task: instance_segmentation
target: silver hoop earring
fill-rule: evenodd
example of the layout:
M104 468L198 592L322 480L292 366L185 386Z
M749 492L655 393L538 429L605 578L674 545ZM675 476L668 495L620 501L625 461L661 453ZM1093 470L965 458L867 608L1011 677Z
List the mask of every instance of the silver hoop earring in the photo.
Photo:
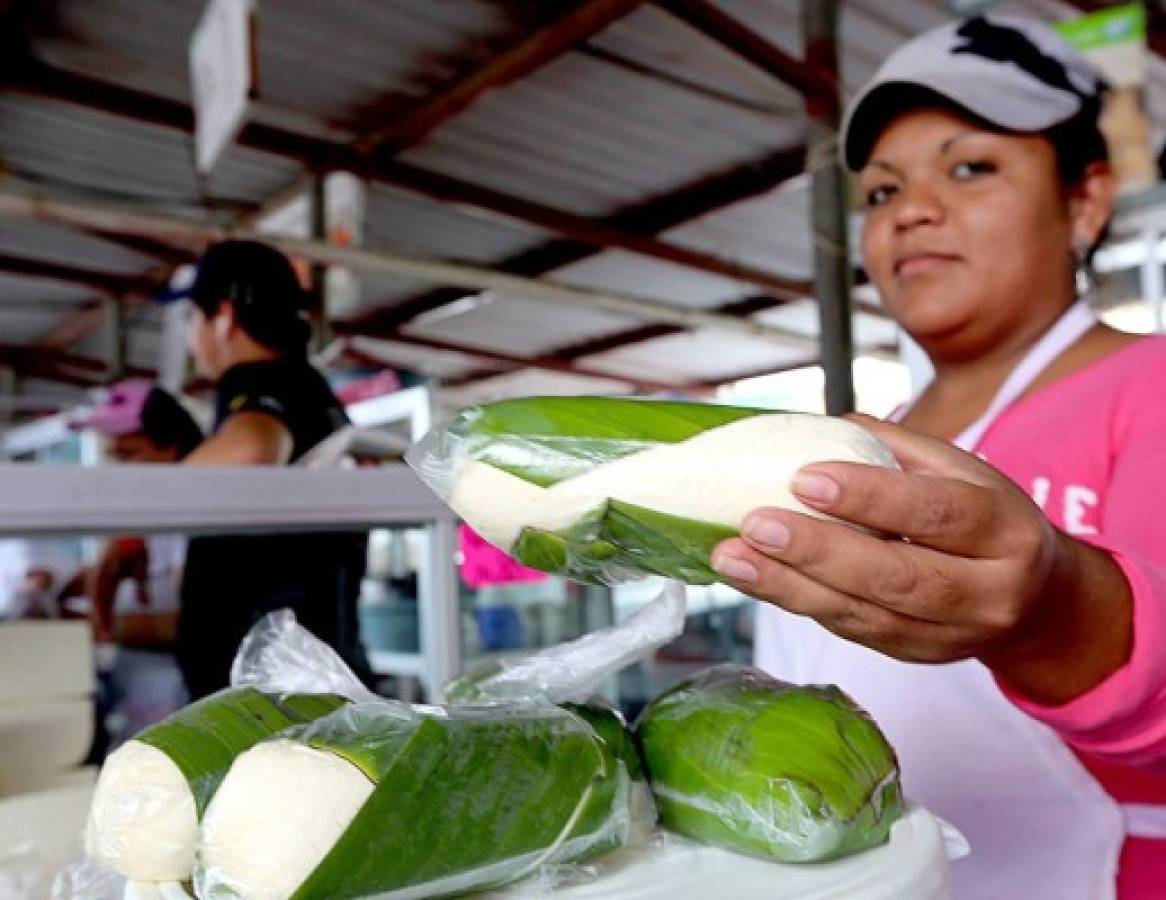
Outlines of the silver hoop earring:
M1074 265L1074 277L1077 296L1082 296L1089 293L1095 285L1093 273L1089 264L1090 248L1086 243L1077 240L1073 245L1071 252Z

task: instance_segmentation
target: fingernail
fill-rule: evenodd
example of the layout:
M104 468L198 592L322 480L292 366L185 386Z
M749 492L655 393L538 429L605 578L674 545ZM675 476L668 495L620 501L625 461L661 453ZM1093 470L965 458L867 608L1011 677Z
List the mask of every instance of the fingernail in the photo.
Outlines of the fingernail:
M819 504L832 504L838 499L840 492L840 487L834 479L826 475L807 472L798 472L793 479L793 490L800 498Z
M719 574L733 581L741 583L753 583L758 577L756 567L743 560L722 554L715 554L712 559L712 567Z
M743 530L746 536L757 542L776 549L784 548L790 541L790 531L782 522L757 516L748 518L745 523Z

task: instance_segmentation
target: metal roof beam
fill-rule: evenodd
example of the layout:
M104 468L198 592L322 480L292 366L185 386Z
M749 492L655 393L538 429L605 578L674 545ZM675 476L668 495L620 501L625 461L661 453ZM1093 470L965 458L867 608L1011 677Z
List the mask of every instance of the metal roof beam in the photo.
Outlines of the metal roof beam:
M292 159L316 171L343 169L362 177L437 200L470 206L522 222L590 246L619 249L735 279L788 295L800 290L800 282L766 270L762 270L696 250L620 229L604 222L506 194L493 189L394 160L368 159L349 146L253 122L246 124L237 138L240 146ZM187 104L133 89L93 79L60 69L31 56L16 65L9 88L90 108L156 126L172 128L189 133L193 128L193 112Z
M643 342L684 332L686 329L675 325L653 324L563 346L550 351L548 355L560 359L573 360ZM716 314L743 317L762 310L780 306L790 302L769 297L752 297L728 303L715 308Z
M818 355L807 355L805 358L758 370L735 373L728 376L669 385L652 381L644 382L627 378L617 374L604 373L599 376L607 379L627 382L634 385L639 389L652 392L700 394L709 392L723 385L753 377L780 373L821 364ZM503 371L488 370L472 373L442 383L442 387L463 387L487 381L491 378L515 372L518 368ZM533 363L524 368L544 368L544 365L535 365Z
M706 380L701 384L705 388L711 390L729 384L751 378L779 374L804 368L821 365L821 359L816 355L808 355L802 359L754 370L736 372L730 375Z
M78 343L104 325L108 314L109 304L117 301L107 300L105 302L95 301L84 305L40 336L30 349L41 351L63 351Z
M141 235L129 235L103 230L90 230L88 233L105 241L123 247L171 266L179 265L193 261L195 255L188 249L177 247L164 241Z
M657 5L678 19L766 73L791 86L807 97L837 93L836 79L829 71L793 56L747 25L725 12L709 0L656 0Z
M0 190L0 216L26 218L84 228L100 228L145 234L191 245L228 236L261 238L289 254L301 256L313 263L350 266L354 269L422 279L441 284L459 285L469 292L490 291L515 294L548 303L604 310L651 321L657 321L692 328L710 327L745 334L784 345L814 343L794 330L617 292L581 288L555 282L513 275L484 267L384 250L365 250L273 235L259 235L250 230L217 228L119 206L82 204L17 190Z
M567 212L538 203L506 195L487 187L466 182L400 162L390 161L377 164L371 171L372 177L440 201L474 206L535 226L600 250L617 249L730 278L788 295L800 291L801 282L783 275L646 235L611 223L611 218L595 219Z
M496 55L476 70L455 83L445 87L405 112L392 111L390 122L372 130L351 143L351 148L359 155L384 161L423 141L427 136L470 106L486 93L521 79L551 63L643 4L646 0L589 0L550 23L522 36L516 44ZM301 175L262 204L259 209L240 217L239 225L246 226L259 222L268 211L278 208L311 188L311 175Z
M745 164L705 176L675 190L628 207L603 221L609 226L624 232L647 235L658 234L727 206L773 190L783 182L804 171L804 148L798 146L778 150ZM404 300L388 298L380 305L344 324L344 329L377 336L387 336L418 316L455 302L466 296L466 290L443 287L429 290ZM567 240L551 240L494 264L495 268L514 274L537 277L597 255L603 250L593 244ZM772 292L781 297L807 296L813 287L808 280L783 278L781 291L771 285Z
M638 390L656 392L668 392L689 389L692 385L671 382L667 383L649 379L635 378L606 372L562 360L543 357L527 357L468 346L458 343L408 335L396 335L390 340L440 351L456 352L492 362L505 364L503 368L493 367L475 371L441 382L446 386L455 386L492 375L499 375L525 368L533 368L557 373L619 381ZM368 353L346 349L348 355L377 363L383 366L389 364Z
M631 345L684 332L685 328L674 325L655 323L592 338L559 347L545 354L524 360L523 366L540 368L565 362L573 364L575 360ZM784 305L792 301L780 299L767 295L756 295L731 302L716 308L717 313L738 316L748 316ZM881 318L890 318L886 310L876 304L855 300L854 311ZM465 292L454 289L439 289L462 297ZM481 378L488 377L492 372L484 371L475 376ZM816 355L812 360L798 365L809 365L818 361ZM391 339L405 339L404 335L396 334ZM694 386L708 386L702 382ZM725 381L740 380L736 377ZM502 374L494 370L491 374ZM751 377L747 374L739 377Z
M18 374L59 381L63 383L86 387L109 383L115 376L106 363L100 360L80 356L63 351L29 345L0 344L0 365L10 368ZM128 367L123 374L127 376L153 378L156 372L138 367Z
M137 291L149 290L150 285L146 279L102 271L82 268L62 263L24 258L0 252L0 271L23 277L47 279L86 286L113 295L120 295Z
M544 357L570 361L658 338L680 333L687 330L678 326L662 324L651 324L559 347L551 351ZM731 302L716 308L715 312L723 315L746 316L782 306L789 302L762 295ZM859 302L855 304L856 310L874 316L888 318L886 311L874 304Z
M503 51L468 76L423 102L415 109L394 117L393 121L363 136L354 143L354 149L360 154L394 154L419 143L433 131L466 109L485 93L526 77L598 33L642 4L645 0L588 0L550 23L524 36L513 46Z

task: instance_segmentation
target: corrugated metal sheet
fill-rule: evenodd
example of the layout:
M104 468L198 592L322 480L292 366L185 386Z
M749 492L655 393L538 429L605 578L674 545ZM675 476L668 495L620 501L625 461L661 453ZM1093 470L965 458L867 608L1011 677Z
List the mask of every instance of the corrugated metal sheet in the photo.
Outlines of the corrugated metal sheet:
M168 0L164 3L141 2L137 0L55 0L34 10L32 23L35 51L53 64L117 83L140 86L174 99L189 100L189 79L186 48L192 31L205 5L204 0Z
M406 333L455 343L469 347L520 355L535 355L564 345L638 326L640 322L627 316L508 296L498 298L442 318L408 326L404 329Z
M729 378L770 368L777 368L803 361L808 357L804 350L795 348L786 349L771 342L725 331L703 329L654 339L581 359L589 368L617 375L648 377L660 381L680 382Z
M174 130L142 124L70 104L22 96L0 95L0 157L11 170L65 189L80 188L116 194L147 204L164 204L168 207L196 207L205 200L194 170L191 138ZM226 155L207 183L208 193L219 200L258 203L292 180L299 167L281 158L236 148Z
M41 303L62 306L72 306L94 298L95 292L83 286L42 278L32 278L0 272L0 309L6 304L22 304Z
M552 19L574 4L526 2L504 3L469 0L465 2L371 2L359 0L328 4L328 14L322 17L318 0L293 0L264 6L261 15L261 75L267 87L263 93L273 105L302 110L320 119L358 133L369 130L404 109L470 73L529 30ZM303 79L304 65L327 68L327 79ZM369 121L374 111L381 121Z
M799 176L767 194L717 211L667 232L666 237L670 241L795 278L810 278L813 273L813 247L810 224L810 186L808 177Z
M756 314L754 318L759 321L793 330L809 336L818 335L819 314L816 301L807 299ZM857 349L871 348L879 345L892 344L897 340L897 328L892 320L862 312L856 312L852 322L854 342Z
M412 0L333 0L324 6L316 0L282 0L259 3L259 101L255 113L257 120L293 126L324 134L357 133L376 124L367 118L373 109L386 117L472 70L526 30L561 13L567 4L530 1L501 3L488 0ZM139 0L57 0L40 20L36 49L56 64L114 82L160 93L173 99L189 101L188 48L190 36L205 5L205 0L146 2Z
M162 307L158 305L141 303L125 305L122 311L124 363L126 367L150 370L157 370L162 346ZM102 360L108 351L108 332L98 329L89 333L69 349L72 354L95 360Z
M587 215L603 215L802 140L801 100L794 92L649 3L533 76L492 92L405 156L410 162L544 204ZM528 30L569 10L575 0L332 0L266 0L260 4L260 96L252 119L337 141L368 132L481 65ZM0 94L0 160L17 172L48 183L134 197L172 209L200 204L202 190L227 201L257 204L295 179L299 165L265 154L232 148L205 186L194 179L189 136L64 104ZM35 50L58 66L178 100L188 101L187 43L205 0L57 0L34 10ZM492 265L550 237L537 228L377 185L370 192L366 244ZM799 278L813 272L807 182L803 180L676 227L666 234L668 240ZM627 317L507 297L413 326L413 333L517 355L541 352L642 324ZM702 331L594 356L588 364L616 366L623 375L678 381L785 363L780 347ZM571 284L637 294L683 306L709 308L755 292L752 286L622 252L607 252L552 274ZM949 18L938 0L850 0L842 6L842 72L851 92L908 36ZM9 253L119 272L145 271L154 261L110 244L49 227L0 222L0 243ZM800 0L715 0L724 9L794 55L801 53ZM72 303L92 295L82 287L0 276L0 302ZM407 365L450 377L480 368L481 360L398 345L388 346ZM391 304L431 286L417 281L378 275L362 278L363 303ZM1077 12L1061 0L1011 0L994 6L999 11L1065 19ZM152 365L157 332L149 322L132 323L129 354L134 364ZM1154 58L1149 99L1158 134L1166 120L1166 63ZM808 302L772 311L772 319L813 334L816 315ZM885 341L888 324L862 316L856 326L861 343Z
M156 370L158 366L162 349L162 337L160 329L143 326L138 326L129 331L125 345L125 362L127 367Z
M429 290L433 285L418 280L378 273L360 272L358 276L360 284L361 307L340 317L346 319L369 310L393 305L403 299Z
M441 379L451 379L493 367L490 362L466 353L432 349L400 341L355 337L350 342L355 350L382 361L384 365L400 368Z
M800 121L783 121L756 111L734 107L656 79L644 77L582 54L568 54L521 82L491 93L402 158L457 177L474 179L515 196L552 202L561 208L589 215L601 215L692 181L694 174L711 172L761 157L767 151L797 143L803 130Z
M643 75L649 73L658 80L670 80L686 89L706 94L729 104L760 112L765 115L798 119L802 115L803 99L795 90L774 79L656 6L646 5L608 28L591 40L583 52L601 54L608 62Z
M21 344L34 342L64 319L69 314L51 305L31 306L0 301L0 344Z
M710 308L759 291L748 283L647 258L621 251L612 251L556 271L553 280L580 287L629 294L676 306Z
M115 273L133 275L157 264L156 260L102 238L86 235L61 226L31 221L7 220L0 217L0 249L5 254L33 260L52 261L61 259L61 249L68 247L68 264L80 268Z
M535 394L546 395L574 395L585 394L616 395L632 393L629 385L623 381L537 370L525 369L515 372L491 377L463 386L443 389L438 393L437 402L442 408L449 410L511 397Z
M404 252L437 255L444 258L483 263L492 263L533 246L552 236L546 232L513 220L451 204L441 204L407 192L374 183L369 192L368 217L365 242L371 246L382 246Z

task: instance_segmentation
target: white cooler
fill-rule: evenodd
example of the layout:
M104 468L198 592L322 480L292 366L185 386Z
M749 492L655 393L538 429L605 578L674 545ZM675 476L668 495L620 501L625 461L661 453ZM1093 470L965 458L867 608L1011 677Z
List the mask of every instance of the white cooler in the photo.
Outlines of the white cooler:
M660 831L645 847L621 851L579 866L575 880L550 884L535 877L495 891L473 895L482 900L530 900L537 897L552 900L741 900L950 900L950 861L968 854L963 836L922 808L914 807L893 828L887 845L831 862L812 864L772 863L697 844ZM187 896L178 885L126 884L118 879L105 880L96 900L178 900ZM53 815L67 834L78 834L84 820L85 806L75 802L70 809L64 797L55 799Z
M478 897L493 899L552 897L556 900L709 900L720 897L735 900L947 900L950 896L950 860L966 855L968 847L960 834L922 808L915 807L892 828L889 842L884 846L831 862L812 864L774 864L660 833L650 846L620 852L585 865L584 871L596 877L552 887L533 879Z

